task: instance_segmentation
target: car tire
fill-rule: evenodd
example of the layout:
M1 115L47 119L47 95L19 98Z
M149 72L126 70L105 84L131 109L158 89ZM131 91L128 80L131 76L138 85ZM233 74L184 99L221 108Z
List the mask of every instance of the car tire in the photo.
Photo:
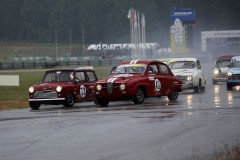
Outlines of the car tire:
M38 110L39 109L41 104L38 102L29 102L29 106L34 110Z
M109 104L109 100L108 99L98 98L93 102L97 105L103 106L107 106Z
M144 102L145 95L143 89L142 88L138 88L137 92L132 99L133 103L136 104L140 104Z
M202 87L201 83L201 79L199 79L199 82L198 87L197 85L194 89L194 93L199 93L199 91L200 91Z
M69 93L66 97L64 104L65 107L69 108L73 106L75 102L75 101L74 97L72 93Z
M204 92L205 92L205 86L203 87L201 87L201 91Z
M178 97L178 90L176 89L174 89L172 93L171 91L171 94L167 96L170 101L176 101Z
M232 84L227 82L227 90L233 90L233 88Z

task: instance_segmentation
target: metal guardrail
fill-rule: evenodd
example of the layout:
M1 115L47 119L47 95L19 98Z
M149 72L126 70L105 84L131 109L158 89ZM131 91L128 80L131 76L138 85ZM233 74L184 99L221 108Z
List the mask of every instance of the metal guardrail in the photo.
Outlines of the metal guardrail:
M116 66L123 60L119 59L108 59L106 60L94 60L76 61L67 61L49 62L38 62L40 61L27 62L21 61L23 62L0 62L0 69L23 69L40 68L48 68L58 66Z

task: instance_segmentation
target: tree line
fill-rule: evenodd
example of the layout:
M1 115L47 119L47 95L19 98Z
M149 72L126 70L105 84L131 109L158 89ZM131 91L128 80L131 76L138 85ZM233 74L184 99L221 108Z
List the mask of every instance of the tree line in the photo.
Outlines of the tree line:
M127 17L128 12L131 7L135 8L138 11L145 14L146 22L146 32L147 42L164 42L169 38L170 16L170 10L176 8L176 9L187 8L193 8L196 13L196 19L195 32L198 33L208 30L234 30L239 29L240 25L239 17L240 17L240 0L218 0L214 1L204 0L52 0L48 1L38 0L0 0L0 41L14 41L37 42L52 43L57 40L60 43L68 43L70 40L74 43L84 43L89 44L102 42L103 43L129 43L130 39L130 23Z

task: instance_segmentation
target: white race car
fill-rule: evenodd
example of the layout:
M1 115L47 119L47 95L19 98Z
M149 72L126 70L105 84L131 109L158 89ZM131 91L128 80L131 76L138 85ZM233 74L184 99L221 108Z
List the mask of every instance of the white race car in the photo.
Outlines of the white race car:
M200 91L204 91L205 89L206 81L203 75L202 68L201 70L201 65L199 60L195 58L174 58L169 61L169 66L175 76L183 82L183 89L194 89L195 94L196 93Z
M218 57L216 61L215 60L215 65L213 66L212 75L212 82L213 84L217 84L219 82L226 82L227 80L227 75L228 65L230 64L231 60L231 58L235 56L236 55L223 55L219 57Z
M240 85L240 56L234 56L236 57L232 57L231 62L229 65L229 67L227 73L227 90L232 90L233 88L234 87Z

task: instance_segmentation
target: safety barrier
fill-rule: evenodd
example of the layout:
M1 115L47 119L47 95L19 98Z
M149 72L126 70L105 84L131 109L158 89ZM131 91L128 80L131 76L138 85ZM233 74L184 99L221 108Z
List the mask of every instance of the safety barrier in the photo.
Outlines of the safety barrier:
M109 59L91 60L73 60L69 59L69 61L63 61L59 60L55 61L44 61L46 60L40 61L23 61L5 62L0 62L0 69L22 69L41 68L46 68L58 66L116 66L123 60L121 59Z

